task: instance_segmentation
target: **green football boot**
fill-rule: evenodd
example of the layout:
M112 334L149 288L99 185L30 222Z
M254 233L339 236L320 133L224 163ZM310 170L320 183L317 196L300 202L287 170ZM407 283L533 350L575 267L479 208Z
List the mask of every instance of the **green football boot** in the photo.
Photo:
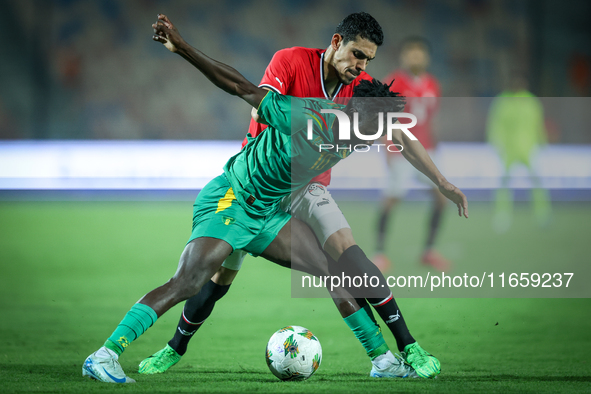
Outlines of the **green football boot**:
M406 346L402 355L405 359L407 363L411 365L419 376L423 378L434 378L441 372L440 361L432 355L421 348L417 341Z
M145 359L140 363L138 372L141 374L149 374L164 373L171 367L180 361L181 357L176 351L167 344L166 347L149 357Z

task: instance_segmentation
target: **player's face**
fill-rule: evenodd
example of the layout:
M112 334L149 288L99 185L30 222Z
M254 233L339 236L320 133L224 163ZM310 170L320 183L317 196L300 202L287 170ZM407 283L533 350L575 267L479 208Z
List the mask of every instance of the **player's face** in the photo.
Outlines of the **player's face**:
M342 37L336 34L333 38L333 48L335 45L335 36L340 38L336 44L337 48L335 52L332 64L336 71L340 82L347 85L353 82L360 73L365 70L369 62L375 58L377 48L376 44L366 39L358 37L355 41L350 41L343 45Z
M404 49L401 55L401 62L403 67L410 70L414 72L422 72L426 70L429 64L430 58L428 52L420 45L411 45Z

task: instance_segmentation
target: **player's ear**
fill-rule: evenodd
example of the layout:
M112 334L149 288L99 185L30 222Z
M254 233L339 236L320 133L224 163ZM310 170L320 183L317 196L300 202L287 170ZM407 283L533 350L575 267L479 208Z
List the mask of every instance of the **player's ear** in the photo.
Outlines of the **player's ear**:
M333 50L336 51L339 49L342 43L343 37L339 34L335 33L332 38L331 41L331 45Z

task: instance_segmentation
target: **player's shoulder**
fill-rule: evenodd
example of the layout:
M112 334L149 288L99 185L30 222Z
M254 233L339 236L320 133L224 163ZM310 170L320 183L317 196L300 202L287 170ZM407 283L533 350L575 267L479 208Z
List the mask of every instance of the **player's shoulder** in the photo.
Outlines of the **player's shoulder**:
M320 58L321 54L324 51L321 49L301 47L291 47L282 49L276 52L274 56L292 61L316 59Z
M265 107L276 106L285 107L284 110L286 111L290 110L293 105L298 104L304 106L310 99L306 98L302 98L286 94L282 94L270 89L261 102L259 109L264 106Z
M263 100L265 106L283 107L283 112L299 111L303 109L317 110L326 109L342 109L343 105L339 104L327 99L322 98L304 97L300 97L282 94L270 91Z

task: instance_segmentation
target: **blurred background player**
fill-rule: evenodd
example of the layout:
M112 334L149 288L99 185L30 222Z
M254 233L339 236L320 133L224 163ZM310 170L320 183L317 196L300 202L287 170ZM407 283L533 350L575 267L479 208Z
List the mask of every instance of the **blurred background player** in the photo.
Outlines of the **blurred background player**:
M546 133L544 123L544 113L541 101L533 94L527 90L527 82L522 73L513 73L508 89L500 93L493 101L490 108L487 123L487 139L497 150L503 164L503 174L500 188L496 191L495 202L495 213L493 219L493 227L498 233L506 232L512 224L513 202L513 193L509 190L510 172L515 164L524 164L527 168L533 186L532 197L534 214L539 224L544 225L549 221L551 210L550 199L547 190L543 189L540 180L531 163L531 157L538 148L546 143Z
M386 77L384 82L389 84L394 80L391 90L407 97L407 105L405 111L414 114L417 118L418 124L411 129L413 133L428 151L433 160L437 162L434 152L437 142L432 129L433 118L437 110L437 103L436 98L441 96L438 80L426 71L430 62L430 45L423 37L409 37L402 42L400 56L401 68L393 72ZM430 185L433 199L433 206L429 223L427 238L421 258L421 262L440 271L448 271L452 264L433 248L439 228L443 211L446 205L446 199L428 178L415 169L397 152L386 152L386 158L388 166L387 185L384 192L384 197L379 218L376 251L373 261L382 271L388 270L391 264L385 253L384 244L387 236L388 224L392 211L404 198L408 190L408 182L413 178ZM391 146L392 151L396 150Z

